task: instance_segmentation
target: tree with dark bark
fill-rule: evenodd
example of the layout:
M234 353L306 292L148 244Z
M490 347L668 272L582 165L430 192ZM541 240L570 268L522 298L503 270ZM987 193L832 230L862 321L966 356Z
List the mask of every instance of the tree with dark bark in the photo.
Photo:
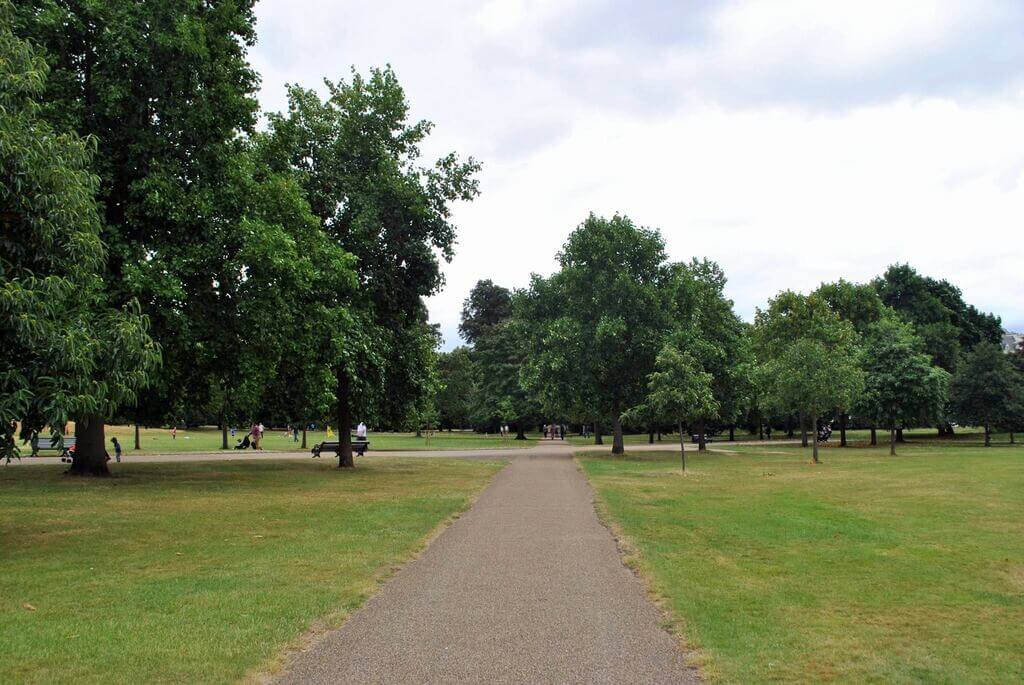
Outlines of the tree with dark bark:
M984 443L986 447L991 447L991 429L1012 422L1015 404L1019 390L1019 376L1007 354L996 344L984 343L978 345L965 356L952 380L950 388L950 402L953 415L961 425L981 426L984 430Z
M932 365L930 357L924 351L923 342L914 334L912 326L892 317L886 317L869 327L864 337L863 366L865 373L865 389L858 403L859 410L876 425L888 428L890 436L890 455L896 456L896 434L898 429L912 423L933 423L942 418L948 395L949 374L943 369Z
M326 232L341 248L357 257L358 288L351 302L352 326L334 333L340 349L331 363L335 379L335 410L341 444L340 466L353 466L349 432L354 410L383 424L403 425L432 387L435 332L428 324L424 298L437 292L443 283L437 255L448 261L453 255L455 228L451 218L451 203L474 198L479 190L474 177L480 166L471 158L461 162L453 153L442 157L429 167L419 167L420 147L432 128L430 121L409 122L409 103L391 68L372 70L367 78L355 72L349 81L325 81L327 95L323 99L313 90L290 86L288 112L270 116L270 141L266 151L270 167L285 166L297 174L311 208Z
M28 439L47 429L59 442L70 418L76 419L77 446L69 473L76 475L108 475L103 426L105 415L133 402L159 362L159 349L148 334L148 322L132 300L123 307L112 306L104 289L103 272L106 260L95 196L99 181L90 171L94 149L74 133L59 133L40 116L48 69L40 51L12 33L13 6L6 0L0 0L0 224L0 349L0 458L8 461L19 454L16 438ZM21 433L15 436L15 425L21 421Z
M590 215L569 237L559 255L560 271L546 279L535 276L524 298L520 318L529 324L523 329L530 347L524 377L527 386L545 409L558 409L557 414L612 422L613 454L623 454L622 413L642 402L654 361L672 322L668 286L673 272L667 263L663 241L658 231L635 226L627 217L616 215L609 219Z
M52 72L45 91L45 116L55 126L95 139L98 153L92 157L91 169L99 178L101 236L108 249L103 278L104 298L117 309L137 300L151 323L152 336L160 343L165 361L135 413L135 419L157 419L182 409L207 405L218 386L209 377L219 369L232 367L216 350L233 336L217 324L230 306L234 275L224 267L235 265L242 225L236 206L244 198L234 181L241 171L237 135L253 129L258 106L254 96L258 79L245 57L255 38L252 2L210 3L98 0L86 3L25 0L17 4L16 30L42 47ZM77 452L92 452L100 442L80 435ZM94 415L81 426L102 434L102 416Z
M839 406L851 406L863 387L863 373L860 369L856 333L851 324L838 318L824 299L814 294L805 296L786 290L769 302L767 310L758 310L755 319L755 332L759 353L766 359L772 402L780 409L797 412L810 422L812 430L813 462L818 463L817 419L825 412Z
M513 313L512 294L508 289L493 283L490 279L479 280L463 303L459 331L464 340L470 345L474 345L496 326L510 319Z

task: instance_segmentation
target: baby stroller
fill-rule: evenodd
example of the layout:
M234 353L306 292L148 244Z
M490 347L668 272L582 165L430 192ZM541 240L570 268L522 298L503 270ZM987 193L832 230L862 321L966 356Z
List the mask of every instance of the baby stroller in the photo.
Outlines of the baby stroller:
M250 448L250 435L246 434L243 439L237 442L234 449L246 449Z

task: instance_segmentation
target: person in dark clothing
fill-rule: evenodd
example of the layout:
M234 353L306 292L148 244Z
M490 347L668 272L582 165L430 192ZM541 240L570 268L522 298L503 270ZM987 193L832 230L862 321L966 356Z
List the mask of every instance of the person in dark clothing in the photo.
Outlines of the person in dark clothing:
M111 441L113 444L115 452L116 462L121 463L122 449L120 443L116 437L112 437Z

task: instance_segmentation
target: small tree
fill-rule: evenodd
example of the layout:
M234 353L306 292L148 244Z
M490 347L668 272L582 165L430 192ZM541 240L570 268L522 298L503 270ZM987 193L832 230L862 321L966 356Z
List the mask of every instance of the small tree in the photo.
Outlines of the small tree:
M721 406L714 394L714 380L712 375L703 370L693 356L668 343L664 346L657 356L655 363L655 371L650 375L646 405L653 414L675 422L678 426L681 452L681 467L685 472L685 440L684 423L694 419L702 419L716 416Z
M1006 424L1011 417L1017 390L1017 374L1009 358L998 345L990 343L980 343L964 357L953 377L950 389L952 414L960 424L983 426L985 434L984 441L986 447L991 446L991 427Z
M865 372L865 390L859 404L863 411L875 424L887 427L890 432L890 455L896 455L896 430L912 421L934 422L940 418L947 399L949 374L945 370L932 365L930 356L924 352L923 343L914 333L911 326L891 317L883 319L869 327L866 332L863 365Z

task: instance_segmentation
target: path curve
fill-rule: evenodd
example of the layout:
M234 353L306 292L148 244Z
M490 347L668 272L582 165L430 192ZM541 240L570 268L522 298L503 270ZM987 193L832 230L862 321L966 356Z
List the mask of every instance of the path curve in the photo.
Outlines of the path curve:
M481 494L474 506L440 535L421 556L406 566L339 629L328 633L303 651L291 655L277 683L449 683L453 682L692 683L700 681L671 636L659 627L660 616L633 573L622 564L614 539L594 514L592 490L572 458L572 446L559 444L504 455L513 460Z

